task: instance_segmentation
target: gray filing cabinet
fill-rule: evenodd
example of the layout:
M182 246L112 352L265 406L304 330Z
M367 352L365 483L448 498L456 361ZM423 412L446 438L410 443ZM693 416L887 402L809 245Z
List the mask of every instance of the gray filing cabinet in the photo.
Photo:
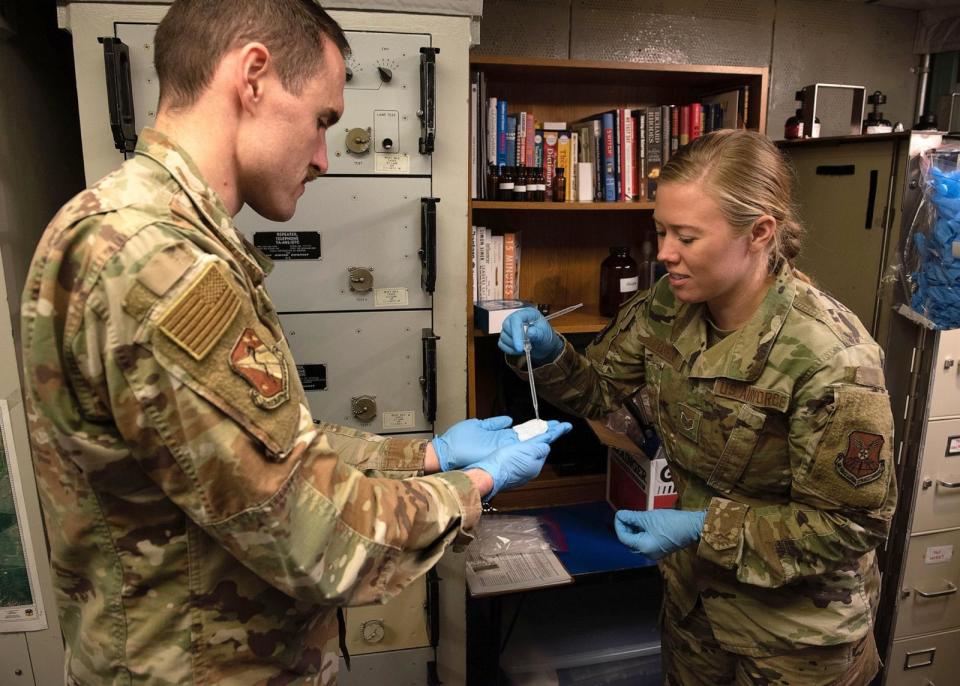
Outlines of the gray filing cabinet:
M936 333L897 313L904 296L897 265L920 201L919 152L940 145L942 134L907 133L875 136L855 136L779 143L797 170L800 209L808 234L798 266L811 275L819 286L853 309L885 350L885 374L893 408L895 470L901 497L886 545L879 551L883 589L874 628L885 667L881 680L888 686L931 686L957 683L960 664L960 508L960 330Z
M267 283L303 381L314 418L384 434L427 437L466 417L466 294L461 276L467 264L466 182L469 109L466 99L471 23L480 12L480 2L381 2L344 0L323 3L346 31L350 43L344 117L328 133L329 175L307 186L291 222L272 223L246 208L236 216L237 227L276 262ZM102 2L67 2L58 8L60 25L73 35L84 164L88 183L96 180L123 162L111 132L103 53L98 36L116 37L127 46L136 131L155 122L158 88L153 62L153 35L170 2L148 0L141 3L106 0ZM386 606L348 609L347 645L356 657L352 672L341 671L340 683L426 683L427 662L438 658L440 673L448 684L462 681L463 649L442 642L435 653L436 602L437 589L419 581ZM462 636L463 603L443 607L440 635ZM443 590L444 598L462 597L462 581L453 581L457 588Z

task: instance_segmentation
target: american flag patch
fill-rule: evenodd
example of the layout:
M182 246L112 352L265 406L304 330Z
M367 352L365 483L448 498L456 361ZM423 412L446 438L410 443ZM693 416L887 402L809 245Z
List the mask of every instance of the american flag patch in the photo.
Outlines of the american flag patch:
M240 306L240 298L217 267L212 263L205 268L198 280L176 300L160 321L159 328L172 340L198 361L202 360L225 333L232 322Z

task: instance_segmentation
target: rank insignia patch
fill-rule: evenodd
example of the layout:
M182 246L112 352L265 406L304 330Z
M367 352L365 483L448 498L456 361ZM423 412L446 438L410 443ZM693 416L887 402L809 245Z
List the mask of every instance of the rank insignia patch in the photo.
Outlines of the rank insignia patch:
M278 346L268 347L252 328L245 328L230 354L230 368L246 380L251 386L251 396L254 403L263 409L275 409L289 398L288 367Z
M177 299L160 321L159 327L163 332L197 361L201 361L226 332L240 307L240 298L214 264L209 264L192 286Z
M836 469L840 476L856 487L875 481L882 476L885 465L880 455L884 440L883 435L854 431L848 436L848 446L846 452L838 454L835 463Z

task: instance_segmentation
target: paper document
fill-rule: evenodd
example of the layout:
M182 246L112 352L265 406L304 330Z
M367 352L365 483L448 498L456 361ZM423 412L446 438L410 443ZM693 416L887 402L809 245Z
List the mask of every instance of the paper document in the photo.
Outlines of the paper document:
M466 579L471 595L477 597L500 594L572 583L573 579L552 550L485 557L473 552L468 553L466 568Z
M39 592L39 582L31 545L30 533L27 527L25 507L14 446L9 406L6 399L0 399L0 633L43 630L48 627Z

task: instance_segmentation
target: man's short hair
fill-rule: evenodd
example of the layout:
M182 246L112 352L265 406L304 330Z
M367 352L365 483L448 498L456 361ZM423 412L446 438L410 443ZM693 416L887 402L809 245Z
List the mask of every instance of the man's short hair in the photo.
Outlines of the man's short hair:
M319 69L322 61L323 41L331 39L344 56L350 50L343 29L314 0L176 0L157 29L155 41L155 63L160 85L160 102L162 106L179 108L193 105L207 86L223 56L229 51L250 42L262 42L269 50L282 85L289 92L299 95L304 85Z

